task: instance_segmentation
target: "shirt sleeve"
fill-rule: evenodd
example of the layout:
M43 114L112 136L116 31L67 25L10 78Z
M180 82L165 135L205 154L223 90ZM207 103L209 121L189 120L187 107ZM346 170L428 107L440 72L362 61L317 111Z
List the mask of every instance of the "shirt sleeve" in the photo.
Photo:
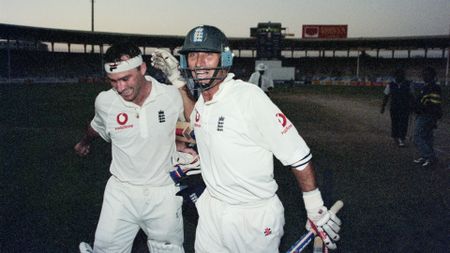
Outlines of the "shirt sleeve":
M111 139L107 131L107 126L106 122L108 111L108 105L104 102L106 102L105 95L104 93L100 93L97 97L95 101L95 115L92 121L91 122L91 127L106 141L110 143Z
M311 160L312 156L309 148L303 138L302 138L293 124L279 108L264 94L262 90L258 89L251 97L251 101L249 105L248 115L253 123L253 127L257 129L268 148L282 164L286 166L290 165L296 167L300 167L307 164Z

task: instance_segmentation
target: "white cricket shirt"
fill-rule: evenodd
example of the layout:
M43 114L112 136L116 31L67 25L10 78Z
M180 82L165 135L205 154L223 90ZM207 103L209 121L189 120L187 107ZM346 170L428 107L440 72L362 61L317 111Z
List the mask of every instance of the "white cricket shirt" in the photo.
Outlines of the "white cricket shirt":
M191 124L194 128L199 153L201 158L202 176L212 196L226 202L233 204L247 203L273 197L278 187L273 177L273 155L285 165L300 164L306 164L311 158L310 150L293 125L280 110L265 94L261 89L251 83L233 79L233 73L228 75L211 101L205 103L201 95L191 116Z
M176 87L159 83L156 79L146 76L152 83L151 93L142 106L126 101L112 89L100 93L97 97L95 103L95 116L91 123L92 128L99 133L104 140L111 143L112 151L112 161L110 167L110 172L121 181L139 185L146 184L154 186L167 185L173 183L168 173L172 167L171 162L171 156L176 149L175 140L176 120L184 119L182 98Z

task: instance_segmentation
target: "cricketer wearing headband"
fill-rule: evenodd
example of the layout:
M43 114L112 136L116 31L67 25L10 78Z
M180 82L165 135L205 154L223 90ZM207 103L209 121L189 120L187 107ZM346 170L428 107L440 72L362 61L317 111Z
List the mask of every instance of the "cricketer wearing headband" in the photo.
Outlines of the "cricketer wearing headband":
M105 63L104 67L112 89L100 93L95 100L95 115L90 124L85 135L75 146L75 151L81 156L88 155L92 141L99 137L111 143L112 159L110 166L111 175L105 188L102 208L96 231L93 250L87 243L81 242L80 252L130 252L135 237L139 229L143 230L148 237L147 244L151 253L184 253L183 242L182 198L175 195L179 191L168 174L173 165L171 161L177 150L190 153L194 155L196 151L175 143L176 121L185 119L182 96L176 86L162 84L152 77L145 75L147 67L143 61L139 48L129 43L122 43L111 46L104 55Z

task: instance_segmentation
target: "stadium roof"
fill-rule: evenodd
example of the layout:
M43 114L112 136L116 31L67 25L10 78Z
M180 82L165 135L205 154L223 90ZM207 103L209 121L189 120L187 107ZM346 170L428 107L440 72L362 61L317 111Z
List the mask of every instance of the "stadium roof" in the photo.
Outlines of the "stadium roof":
M146 47L154 47L175 48L182 45L184 36L152 35L146 35L118 33L95 32L34 27L4 24L0 24L0 40L20 40L87 45L100 45L111 44L118 41L125 40L130 40L139 46ZM450 47L450 35L437 35L435 36L403 37L360 38L334 39L303 39L285 38L282 46L284 50L373 50L378 49L399 50L422 49L444 49ZM231 47L235 50L256 50L256 38L229 38Z
M69 30L33 27L4 24L0 24L0 39L9 40L16 40L37 41L55 43L82 44L95 45L112 44L112 43L124 40L130 40L140 46L163 47L168 47L172 45L181 45L183 41L183 36L143 35L120 33L92 32L88 31Z

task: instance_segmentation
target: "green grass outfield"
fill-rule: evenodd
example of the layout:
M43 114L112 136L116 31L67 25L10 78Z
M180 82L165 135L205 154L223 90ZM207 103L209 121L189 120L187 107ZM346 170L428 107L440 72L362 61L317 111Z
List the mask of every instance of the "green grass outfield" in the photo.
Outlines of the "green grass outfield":
M378 109L382 98L382 87L350 87L304 86L293 88L281 88L274 91L273 101L285 112L312 149L319 182L326 203L329 207L337 198L344 200L344 207L339 215L343 221L343 226L337 252L446 252L450 249L449 184L449 168L442 161L433 169L426 170L410 164L415 152L411 144L403 150L392 145L387 125L385 130L374 129L363 122L349 120L329 108L315 105L305 100L292 98L318 96L325 98L357 101ZM101 206L104 187L109 176L110 145L100 140L95 142L88 157L80 158L74 154L73 147L82 135L84 128L93 115L95 95L101 90L108 89L107 85L92 84L52 85L8 85L0 87L1 123L0 229L0 253L19 252L76 252L80 241L92 242ZM280 252L284 251L304 233L305 214L301 195L289 170L276 161L275 176L279 185L278 193L285 207L286 224ZM185 210L185 250L192 253L196 218L191 210ZM445 121L449 120L449 88L444 90L445 105ZM138 239L136 253L144 243Z

